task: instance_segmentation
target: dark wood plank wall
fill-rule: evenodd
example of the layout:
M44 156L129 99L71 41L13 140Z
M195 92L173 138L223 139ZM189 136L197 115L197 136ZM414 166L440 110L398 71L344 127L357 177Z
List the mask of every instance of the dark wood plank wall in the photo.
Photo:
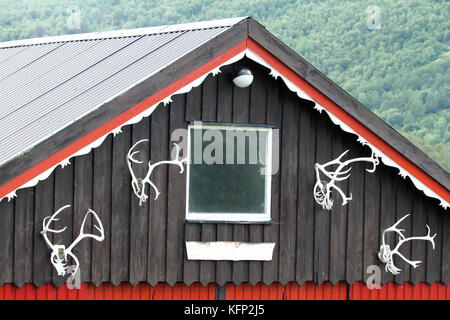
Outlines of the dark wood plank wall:
M276 243L273 254L272 261L266 262L263 263L263 282L268 285L272 282L274 278L278 278L279 264L279 240L280 203L281 195L279 191L280 189L280 174L272 175L271 206L271 216L274 224L264 225L264 242L274 242ZM282 122L282 115L283 109L281 106L281 94L279 85L268 83L268 88L267 99L267 108L266 112L267 116L267 124L273 125L277 128L281 128ZM281 166L281 161L282 157L281 152L281 147L279 147L278 154L277 173ZM280 133L278 133L279 146L282 142L282 138ZM272 137L276 138L276 134ZM275 155L272 159L276 159ZM268 77L266 74L264 78Z
M49 212L54 212L54 175L52 175L45 180L40 182L35 188L35 204L34 223L33 252L33 282L38 286L51 281L53 266L49 262L49 250L40 233L42 229L42 222L45 217L49 215ZM83 255L77 255L80 259L80 266L84 269L86 258L85 260ZM87 247L85 251L81 246L81 253L89 252ZM74 210L77 210L76 203L74 203ZM91 181L87 180L87 184L91 185ZM48 238L52 239L53 238L50 234Z
M335 245L330 246L329 273L329 279L334 282L340 279L345 279L346 264L346 260L341 257L346 256L347 227L348 206L341 206L340 204L342 200L338 198L338 196L335 192L333 195L333 202L338 205L333 207L330 219L330 243ZM332 158L336 158L343 152L349 148L352 142L348 138L341 135L338 127L334 127L332 134L333 138L332 143ZM348 195L348 182L346 179L341 185L344 192Z
M148 267L147 271L149 283L153 285L157 283L166 281L166 261L167 243L173 239L167 240L166 236L167 232L167 204L168 198L167 194L168 186L167 166L162 166L152 174L154 184L157 186L160 193L158 200L154 201L155 193L151 191L149 201L151 216L149 228L149 244ZM153 163L168 159L170 142L169 133L169 128L170 106L160 107L153 113L150 119L151 123L151 144L150 153ZM131 201L135 199L133 194ZM130 260L134 259L130 254ZM134 231L130 229L130 233Z
M233 86L233 101L232 118L232 122L240 124L250 123L250 87L244 88L240 88ZM249 264L254 264L247 261L237 261L233 263L233 272L232 281L235 283L240 283L249 280ZM249 225L241 225L237 224L233 226L233 237L235 241L249 242Z
M226 66L222 69L224 73L217 77L218 84L217 99L217 122L230 123L232 120L233 92L233 86L229 76L225 76L233 71L233 66ZM219 285L223 285L232 278L232 262L228 261L216 261L216 281ZM217 227L217 238L226 241L233 241L233 226L230 224L219 224Z
M217 77L207 77L202 87L201 120L207 122L217 122ZM215 281L215 274L216 262L212 261L200 261L200 282L205 285L208 283ZM202 226L201 237L201 241L214 241L216 238L216 224L205 224ZM185 206L178 208L182 212L185 208ZM177 211L175 214L179 216ZM179 107L183 109L183 106ZM185 193L185 189L183 189Z
M132 191L130 188L131 179L126 162L124 160L131 145L132 131L132 127L127 126L122 128L121 139L113 139L112 177L112 187L111 199L112 203L111 210L111 228L114 232L111 233L111 281L114 285L118 285L123 279L128 277L129 273L129 269L130 247L129 243L130 235L130 219L131 197ZM88 167L91 159L87 158L82 162L76 162L76 170L79 166L80 171ZM80 198L85 199L85 206L90 202L92 191ZM87 241L83 244L87 246L91 243ZM89 180L89 178L80 178L83 180ZM145 156L145 150L141 156Z
M439 207L438 202L425 196L413 186L410 180L400 178L397 170L381 164L373 174L364 171L371 166L365 163L353 163L350 178L339 185L346 194L354 196L346 206L341 206L342 199L335 192L332 212L324 211L313 201L312 190L315 182L314 163L330 161L349 148L348 157L370 156L370 149L358 143L355 136L345 133L331 122L326 114L315 111L311 102L301 100L281 82L270 77L267 70L249 61L244 61L254 70L255 80L250 88L240 89L232 85L229 73L237 66L228 66L216 77L209 76L202 85L183 95L175 96L169 105L158 107L151 116L132 126L124 127L117 137L108 136L100 147L89 154L72 159L70 165L55 170L50 177L33 188L18 191L18 197L11 201L0 201L0 284L12 282L19 286L30 281L39 286L49 281L61 286L65 279L57 275L49 260L50 253L41 236L42 219L64 205L71 204L71 208L63 212L56 226L68 225L66 231L53 237L53 241L68 244L77 236L86 211L90 207L100 215L107 236L103 242L86 239L80 242L74 251L80 261L82 281L95 283L110 282L116 285L127 280L133 285L145 281L153 285L159 282L190 284L194 282L224 284L231 281L237 284L242 282L263 283L298 281L299 285L311 280L317 283L345 281L351 283L368 279L367 267L373 264L381 266L382 282L449 282L450 246L450 214ZM184 219L186 195L186 171L180 174L177 166L160 166L151 177L161 193L156 201L152 189L148 202L141 207L132 191L125 157L131 145L141 139L149 139L149 143L141 143L137 157L142 160L155 162L168 159L173 149L173 142L184 142L178 137L171 141L173 130L187 127L190 121L250 123L274 125L280 132L279 170L272 178L272 224L258 225L185 223ZM273 260L268 262L188 261L185 250L185 240L276 242ZM424 261L414 270L397 258L395 263L403 272L395 277L385 271L377 257L382 231L407 213L412 215L401 225L407 235L425 235L427 223L433 233L437 233L435 250L427 243L418 240L403 246L402 251L405 256ZM134 167L137 175L143 175L147 170L145 165ZM85 230L93 230L92 219L88 219ZM389 234L387 239L392 242L395 235Z

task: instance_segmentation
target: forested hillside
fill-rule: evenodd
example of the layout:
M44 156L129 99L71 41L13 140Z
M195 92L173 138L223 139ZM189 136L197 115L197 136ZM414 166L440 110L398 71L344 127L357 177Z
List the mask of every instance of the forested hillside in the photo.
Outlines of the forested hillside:
M441 0L384 0L371 1L355 0L350 1L336 0L317 1L267 0L215 0L211 1L195 0L186 1L176 0L80 0L76 1L60 0L0 0L0 41L44 36L142 27L241 16L252 16L330 78L416 144L448 170L450 169L450 1ZM374 16L369 5L376 5L380 15Z

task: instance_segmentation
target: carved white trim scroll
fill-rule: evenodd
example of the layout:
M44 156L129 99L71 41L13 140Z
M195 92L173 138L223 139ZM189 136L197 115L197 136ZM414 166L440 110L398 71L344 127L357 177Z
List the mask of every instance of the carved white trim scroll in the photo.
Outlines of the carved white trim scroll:
M150 160L148 163L148 169L147 173L144 178L137 178L133 171L132 164L133 163L141 164L143 161L137 160L132 156L140 152L132 150L140 143L149 140L147 139L142 139L135 143L130 149L128 153L126 158L128 167L132 178L131 182L134 194L140 199L139 204L140 206L147 201L148 196L145 191L146 184L148 184L152 187L155 192L155 200L157 199L160 193L158 189L151 180L151 175L154 169L158 166L164 164L171 164L176 165L180 167L180 173L183 173L184 169L183 163L187 163L187 157L180 159L179 157L180 149L178 145L174 143L176 150L176 155L174 160L162 161L152 164Z
M58 230L52 229L49 227L52 222L58 220L56 217L59 213L71 205L66 205L58 210L51 216L45 217L43 221L43 229L41 232L48 246L52 249L50 261L57 271L58 275L62 276L66 275L66 269L68 268L67 261L67 256L70 256L76 264L76 268L71 272L75 275L79 268L79 262L75 255L72 252L72 250L78 242L85 238L92 238L98 241L104 241L104 228L98 216L93 210L89 209L88 210L81 224L80 233L77 238L73 241L71 245L66 248L64 245L56 245L52 244L47 235L47 233L62 233L67 227ZM89 213L93 215L98 225L94 223L94 227L100 232L100 235L90 234L84 233L84 226Z
M381 262L385 263L385 270L390 272L395 275L399 274L401 270L394 265L393 256L398 255L402 259L409 264L415 269L421 261L411 261L406 258L399 252L399 248L407 241L418 240L430 241L434 251L435 247L434 239L437 235L430 236L430 229L428 225L426 225L427 231L428 229L427 235L419 237L413 237L405 238L402 232L406 230L396 228L400 223L409 216L409 213L399 220L393 225L382 232L382 243L379 251L378 256ZM389 232L394 232L398 234L400 238L395 248L391 250L389 245L385 244L385 234Z
M351 167L345 170L343 169L352 163L360 161L361 162L369 162L373 164L373 169L366 169L367 172L373 173L380 161L373 151L371 157L363 157L351 159L343 162L340 160L348 153L348 149L337 158L324 164L315 163L316 181L314 188L314 198L317 203L322 206L323 209L330 211L333 205L332 194L332 189L335 189L339 193L342 198L342 205L344 205L353 198L351 193L348 197L335 183L348 179L350 176ZM322 177L323 175L325 179L329 179L327 183ZM334 166L338 166L333 171Z

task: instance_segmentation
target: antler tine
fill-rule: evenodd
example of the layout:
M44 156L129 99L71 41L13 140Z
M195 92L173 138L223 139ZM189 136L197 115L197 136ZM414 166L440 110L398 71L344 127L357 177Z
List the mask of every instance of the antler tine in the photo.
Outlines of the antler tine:
M340 162L341 162L341 158L342 158L350 151L348 150L347 150L343 152L339 157L335 159L335 161Z
M347 154L349 150L346 150L340 155L336 158L325 163L321 164L322 165L315 163L318 165L322 167L324 167L335 164L340 164L342 163L341 158L345 156L346 152Z
M392 226L389 229L393 228L398 230L405 231L402 229L398 229L397 226L411 214L407 214L400 219Z
M144 162L139 160L138 160L133 157L134 155L139 153L141 151L136 151L132 152L133 153L127 155L127 160L128 158L131 162L140 164Z
M428 231L427 234L426 238L427 237L429 237L429 240L432 244L433 250L435 249L435 245L434 238L435 238L437 234L435 234L432 236L430 236L430 231L431 233L430 229L428 225L426 225Z
M104 234L104 229L102 224L101 221L98 216L93 210L89 209L88 212L91 212L94 216L100 226L100 227L95 224L94 225L95 228L100 232L100 236L94 235L93 234L93 238L99 241L105 240L104 239L105 235Z
M80 241L85 238L92 238L98 241L103 241L104 239L104 231L103 226L97 214L93 210L89 209L88 209L83 220L82 224L80 228L80 233L76 239L73 242L67 249L68 252L71 252L72 248ZM95 223L94 226L100 233L100 236L92 234L88 234L84 233L84 226L89 213L92 213L95 219L100 226L100 229Z
M403 239L406 237L403 234L403 233L405 230L406 229L402 229L391 227L387 229L386 228L385 233L390 232L394 232L399 235L400 238Z
M142 139L138 141L130 148L129 152L130 154L132 150L140 143L145 141L149 141L149 139Z
M351 170L352 169L350 166L350 168L344 171L337 171L329 172L329 174L333 175L340 176L348 174ZM337 178L334 179L338 181L340 180L337 180Z
M395 265L391 264L386 264L385 268L386 272L389 271L394 275L396 275L400 273L401 269L396 267Z
M138 141L137 141L130 149L127 155L127 159L135 163L142 163L142 161L137 160L133 158L133 155L139 153L139 151L132 151L138 144L145 141L150 141L147 139L142 139Z
M57 221L60 219L55 218L60 212L69 207L71 206L69 205L65 205L67 206L64 206L55 212L52 216L48 216L43 219L43 229L40 233L44 235L46 232L59 233L60 233L66 230L67 226L66 225L63 229L57 230L49 228L49 224L50 225L52 221Z
M345 176L338 177L338 174L335 175L337 176L333 179L338 182L341 181L343 181L349 178L351 174L349 174Z
M397 233L400 237L402 239L404 239L405 238L403 234L401 233L405 231L404 229L398 229L397 226L405 219L410 215L408 214L407 214L400 219L390 227L383 230L382 235L382 245L385 246L385 234L389 232L393 232Z
M340 161L342 160L340 159L345 156L345 154L350 150L347 150L341 154L338 158L332 160L321 165L318 166L323 167L321 168L333 165L340 165L345 162Z
M397 228L398 225L410 215L411 214L407 214L404 216L396 222L390 227L386 229L385 228L385 232L391 232L404 231L406 230Z
M404 242L415 240L419 240L430 241L434 250L435 249L435 245L434 238L435 238L437 234L434 234L432 237L430 234L430 229L428 225L426 225L427 229L428 230L426 235L424 236L420 236L405 238L401 239L396 247L396 249L401 246Z

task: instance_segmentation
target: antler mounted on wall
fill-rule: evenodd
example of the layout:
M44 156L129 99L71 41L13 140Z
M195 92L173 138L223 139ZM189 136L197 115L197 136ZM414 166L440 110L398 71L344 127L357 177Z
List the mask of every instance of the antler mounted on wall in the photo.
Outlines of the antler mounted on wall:
M78 242L85 238L92 238L98 241L104 241L104 230L101 222L98 216L93 210L89 209L86 214L82 222L79 236L74 240L70 246L66 248L64 245L53 245L48 238L47 233L61 233L68 227L58 230L56 230L49 228L51 223L58 220L56 217L59 213L71 205L66 205L58 210L51 216L45 217L43 221L43 229L41 232L48 246L52 249L51 256L51 262L57 271L58 275L63 276L66 274L67 264L67 256L71 256L77 267L72 272L73 275L79 270L79 262L75 255L72 252L72 250ZM100 232L100 235L88 234L84 234L84 226L89 212L93 215L99 226L94 223L94 227Z
M140 151L132 151L140 142L148 141L148 139L144 139L135 143L130 149L127 155L127 162L130 173L132 177L132 182L131 182L134 193L139 199L139 205L141 206L147 200L148 196L145 192L145 187L147 183L152 187L155 192L155 200L157 199L160 193L158 189L151 180L151 175L153 171L157 166L165 164L171 164L176 165L180 167L180 173L183 173L184 169L183 163L187 163L187 157L180 159L179 157L180 149L178 145L174 143L176 150L176 155L174 160L166 161L161 161L151 165L151 161L148 162L148 169L147 173L144 178L138 178L136 177L132 168L132 163L136 163L140 164L144 162L137 160L132 157Z
M350 164L358 161L365 162L369 162L373 164L373 169L366 169L367 172L373 173L379 163L378 157L372 152L371 157L363 157L352 159L342 162L341 159L347 154L349 150L347 150L334 160L323 164L315 163L316 181L314 188L314 198L317 203L322 206L323 209L330 210L333 205L332 194L332 189L335 189L341 196L343 200L341 205L345 205L348 201L352 199L352 195L348 196L338 187L337 187L335 183L348 179L350 177L350 173L351 168L344 170L343 169ZM327 182L321 179L321 174L330 181ZM334 166L338 167L333 171L330 169Z
M384 230L382 234L382 243L379 251L378 256L381 261L386 264L385 270L390 272L395 275L399 274L401 270L394 265L393 256L397 255L406 262L415 268L416 268L421 261L411 261L406 258L399 252L399 248L407 241L418 240L430 241L434 251L435 245L434 239L436 235L430 236L430 229L428 225L426 225L428 230L427 235L420 237L413 237L405 238L402 232L406 230L396 228L400 223L409 216L409 213L399 220L392 226ZM393 232L397 233L400 237L399 241L393 250L390 249L390 246L385 243L385 234L389 232Z

